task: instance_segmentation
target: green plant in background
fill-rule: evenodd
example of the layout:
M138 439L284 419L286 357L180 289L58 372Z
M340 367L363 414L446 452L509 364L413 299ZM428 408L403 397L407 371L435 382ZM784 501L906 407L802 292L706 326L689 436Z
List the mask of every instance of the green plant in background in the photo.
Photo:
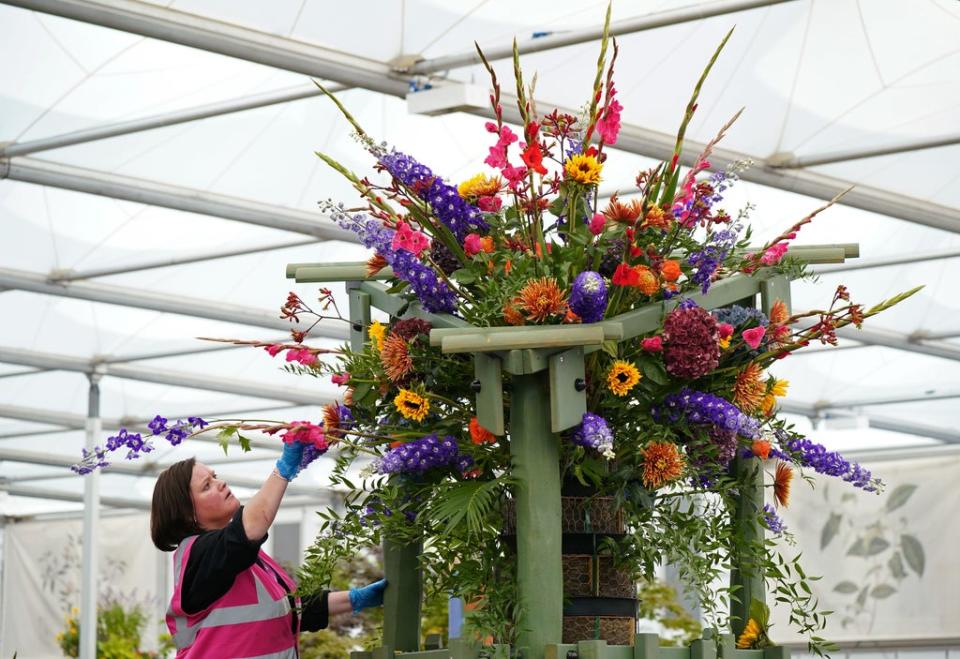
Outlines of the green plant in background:
M902 514L898 517L892 514L907 504L919 486L907 483L898 486L889 493L882 509L873 516L865 516L856 508L848 510L848 505L856 502L856 495L844 492L839 505L833 505L831 514L821 530L820 549L825 550L835 539L847 546L844 556L861 560L857 562L850 561L851 570L831 590L846 599L841 608L841 623L845 628L860 618L868 619L867 631L872 630L878 608L882 602L897 593L902 582L913 576L922 580L925 567L925 554L923 545L910 528L910 515ZM829 501L829 488L823 490L824 499ZM856 572L851 571L858 564L861 569Z
M147 621L145 613L139 604L125 605L117 601L103 603L98 607L97 626L97 650L96 654L99 659L131 659L154 658L162 655L152 652L147 652L140 650L142 630ZM79 610L74 607L66 617L64 630L57 635L57 641L65 657L79 657Z
M664 581L656 580L644 580L639 583L638 594L638 619L657 622L664 628L659 637L661 645L686 647L693 641L701 637L702 627L698 620L692 616L679 600L676 590Z

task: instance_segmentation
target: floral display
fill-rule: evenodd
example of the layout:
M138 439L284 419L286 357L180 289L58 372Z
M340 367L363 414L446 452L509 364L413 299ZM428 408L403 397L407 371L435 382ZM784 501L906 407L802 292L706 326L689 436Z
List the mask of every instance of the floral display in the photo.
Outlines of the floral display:
M732 128L738 112L699 155L682 154L685 132L697 109L700 90L723 44L708 63L686 108L672 158L636 175L635 184L604 200L598 190L621 131L622 101L614 81L619 47L604 34L595 79L580 114L540 113L518 59L513 59L519 126L505 123L500 81L490 62L492 119L480 129L489 140L483 170L454 182L410 154L373 139L332 94L371 162L370 175L354 173L328 154L317 155L352 184L361 202L321 201L320 208L371 250L366 275L384 280L384 293L403 305L364 327L364 346L325 351L304 344L313 318L351 322L340 313L328 289L321 289L318 311L291 292L281 314L297 324L291 344L242 343L265 349L291 372L317 376L340 388L341 401L327 407L322 420L266 424L222 420L152 421L148 438L125 430L82 458L80 474L105 465L111 451L126 450L130 459L151 450L158 436L175 445L191 434L216 431L225 442L242 431L259 431L307 444L311 460L333 448L332 484L350 489L346 513L327 513L325 529L312 549L300 583L306 591L324 585L332 560L380 541L383 533L402 539L429 539L423 560L427 590L454 594L476 604L468 624L501 643L513 643L518 632L515 575L501 531L504 503L515 493L509 415L513 399L510 374L504 373L505 431L494 435L478 417L473 357L431 345L432 322L452 318L478 328L566 327L599 324L654 308L661 310L654 328L620 340L606 340L584 358L585 377L578 383L588 410L577 425L556 435L563 477L618 500L628 528L615 553L642 580L666 560L676 565L713 626L730 629L729 590L712 590L738 560L758 565L799 629L812 637L811 650L820 651L825 618L808 595L803 571L780 569L789 560L774 543L748 541L732 517L737 499L750 478L761 478L769 503L751 510L751 525L781 538L790 537L772 505L788 506L791 479L807 468L873 492L882 485L871 473L796 432L776 411L789 383L769 373L777 361L812 343L836 344L836 328L856 325L910 296L916 288L866 309L841 285L826 308L792 314L786 300L765 300L763 311L744 301L719 307L709 296L731 281L804 278L805 262L793 243L799 231L832 201L765 243L750 245L749 207L731 215L720 204L748 162L714 169L710 161L715 144ZM766 614L741 621L738 648L767 643Z

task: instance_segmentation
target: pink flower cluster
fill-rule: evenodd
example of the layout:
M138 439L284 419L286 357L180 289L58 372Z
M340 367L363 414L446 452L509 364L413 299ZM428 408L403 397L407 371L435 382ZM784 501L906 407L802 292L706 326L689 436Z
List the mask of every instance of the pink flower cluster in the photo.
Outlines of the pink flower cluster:
M616 90L611 82L608 93L608 102L601 118L597 121L596 130L600 138L603 143L612 145L616 143L621 126L621 114L623 107L614 97L616 94Z
M780 242L768 248L762 256L760 262L765 266L770 266L778 264L782 259L788 250L788 243L784 242Z
M285 358L287 362L297 362L305 366L312 366L318 362L318 357L310 348L289 348L281 344L275 344L264 347L265 351L272 357L276 357L281 351L287 350Z
M487 131L498 135L498 141L494 146L489 148L489 156L483 161L489 166L500 170L502 175L507 181L511 190L516 191L517 187L527 176L527 168L523 166L512 166L509 162L507 156L508 147L520 139L506 124L498 128L493 122L487 122L485 126ZM497 208L492 210L499 210L499 203L495 202L486 202L491 206L495 204ZM481 206L481 210L488 210Z
M404 249L418 256L426 249L430 248L430 239L422 232L414 230L407 222L400 220L397 225L397 229L394 235L391 246L392 250Z
M305 421L294 421L289 429L284 432L281 436L282 441L285 443L299 442L307 445L311 445L321 451L325 451L328 447L323 426L318 425Z

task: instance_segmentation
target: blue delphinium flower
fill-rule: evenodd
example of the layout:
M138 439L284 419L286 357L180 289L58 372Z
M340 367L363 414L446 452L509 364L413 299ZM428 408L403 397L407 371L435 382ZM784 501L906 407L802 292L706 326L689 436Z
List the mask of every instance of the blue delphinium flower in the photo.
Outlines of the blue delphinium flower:
M573 283L569 303L571 310L579 316L584 323L593 323L602 320L607 306L607 288L605 280L599 273L591 271L584 271L577 276Z
M732 403L716 395L684 388L680 391L666 396L661 404L654 407L652 411L655 419L673 422L683 420L689 423L702 424L711 424L725 430L732 431L745 438L753 439L759 436L759 422L743 412Z
M614 458L613 445L614 437L608 423L602 416L589 412L583 414L581 424L575 428L570 437L571 441L579 445L596 450L608 459Z
M688 264L695 269L690 278L692 282L699 285L703 294L708 292L714 275L736 245L739 235L740 225L733 225L726 229L710 233L701 250L690 255L687 260Z
M422 199L429 202L440 222L449 229L461 243L469 232L486 232L490 227L483 219L481 211L461 198L456 188L442 181L440 177L435 176L429 168L421 164L409 155L397 151L393 151L380 156L379 162L391 175L413 191Z
M385 474L403 473L412 474L420 474L437 467L447 467L453 465L459 466L463 464L456 441L452 436L447 436L441 439L435 432L413 441L405 443L392 449L385 454L376 465L376 473Z
M177 445L195 429L201 429L209 424L200 417L188 417L187 421L177 420L172 427L168 427L166 418L156 415L147 425L153 435L145 439L140 433L131 433L128 429L121 427L116 434L107 438L104 447L95 446L93 450L82 449L81 461L71 466L71 470L80 475L89 474L97 469L109 466L110 462L106 460L107 454L123 448L128 449L124 459L131 460L139 458L141 454L150 453L155 449L152 439L166 432L164 437L172 445Z
M776 535L782 534L787 529L770 504L764 504L763 509L763 520L769 530Z
M881 483L873 478L871 472L859 464L848 461L839 453L827 450L824 446L805 437L782 430L776 430L775 435L780 444L780 448L771 448L770 456L794 463L802 467L811 468L818 473L839 478L867 492L877 491Z

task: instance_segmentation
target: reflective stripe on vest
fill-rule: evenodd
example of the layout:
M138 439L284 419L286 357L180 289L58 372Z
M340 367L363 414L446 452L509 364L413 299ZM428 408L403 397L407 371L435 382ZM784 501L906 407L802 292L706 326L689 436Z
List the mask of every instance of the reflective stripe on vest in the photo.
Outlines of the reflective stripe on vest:
M181 616L175 616L177 632L173 637L174 643L178 650L183 649L193 644L200 629L235 624L264 621L283 616L289 616L291 612L288 600L285 596L278 600L273 599L258 575L253 574L257 595L257 602L253 604L226 607L222 606L213 608L209 614L192 627L187 625L187 619Z
M274 653L259 655L254 657L242 658L245 659L297 659L298 656L294 648Z

